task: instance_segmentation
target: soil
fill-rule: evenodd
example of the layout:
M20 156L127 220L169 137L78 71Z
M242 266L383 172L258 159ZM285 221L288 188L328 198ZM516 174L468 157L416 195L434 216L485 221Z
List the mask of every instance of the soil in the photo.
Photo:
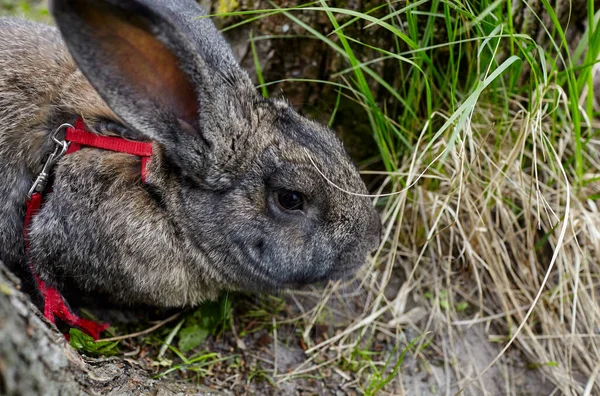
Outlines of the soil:
M197 394L228 395L351 395L362 394L373 378L366 375L361 376L340 364L321 364L336 356L332 349L307 363L306 346L299 335L303 321L277 326L276 338L272 327L249 318L256 309L268 307L258 296L234 295L234 326L218 336L211 336L194 351L198 356L204 352L218 353L223 361L206 367L208 371L200 374L181 368L161 377L169 368L181 363L180 359L172 353L165 354L165 359L157 359L160 343L155 342L174 327L172 323L150 335L122 342L119 355L110 357L89 357L76 352L55 327L45 320L39 311L19 289L19 281L0 262L0 373L0 395L47 394L160 395L174 394L189 395ZM527 368L523 360L515 353L509 353L479 380L469 383L465 379L481 371L498 353L499 346L490 342L482 325L464 329L463 337L453 340L436 340L436 345L442 345L446 356L454 356L456 360L445 362L442 355L426 349L416 356L408 353L397 376L401 381L393 379L380 394L409 395L437 395L456 394L462 387L465 395L491 394L543 395L552 393L553 386L542 378L538 371ZM322 342L343 324L333 318L324 321L310 333L312 342ZM374 349L385 355L393 351L394 339L378 336ZM287 303L280 313L262 312L266 319L295 314L291 308L295 303L289 295ZM408 330L409 342L420 335ZM309 297L302 304L310 304ZM289 377L295 370L297 375Z

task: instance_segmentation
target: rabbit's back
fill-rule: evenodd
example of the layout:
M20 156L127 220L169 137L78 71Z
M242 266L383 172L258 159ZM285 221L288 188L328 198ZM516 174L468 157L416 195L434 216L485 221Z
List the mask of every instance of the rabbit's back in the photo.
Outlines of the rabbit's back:
M0 259L13 268L22 267L24 258L23 223L25 207L25 197L35 175L41 169L41 153L46 151L48 127L61 119L63 114L78 113L85 117L115 117L77 68L66 48L56 28L46 25L19 19L0 18L0 203L0 246Z
M46 25L18 19L0 18L0 136L11 130L18 130L23 133L26 129L50 122L52 118L64 113L75 111L85 116L113 115L76 66L68 52L56 28Z
M55 99L62 82L73 68L73 64L68 55L57 31L52 27L17 19L10 19L0 18L0 136L5 136L7 132L17 129L23 131L24 127L39 123L47 111L45 105Z

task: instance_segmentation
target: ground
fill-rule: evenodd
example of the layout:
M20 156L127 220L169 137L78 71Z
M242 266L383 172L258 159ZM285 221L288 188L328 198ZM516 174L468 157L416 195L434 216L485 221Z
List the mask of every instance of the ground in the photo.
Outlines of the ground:
M212 355L208 359L187 366L172 352L158 358L160 345L154 336L161 328L148 335L123 340L116 356L92 357L74 350L65 338L18 289L19 282L0 263L0 337L3 341L0 350L0 394L26 394L33 393L56 394L93 393L113 395L136 394L251 394L350 395L361 394L369 385L345 367L327 364L327 358L308 355L295 320L292 325L271 326L259 322L270 315L265 312L252 314L256 319L247 320L254 306L275 308L257 297L254 302L234 304L234 330L229 328L217 336L212 335L198 346L196 355ZM459 392L454 371L442 357L424 359L408 354L399 373L402 382L386 388L385 394L433 395ZM491 394L504 393L507 381L522 394L549 394L553 387L536 372L526 367L517 355L511 353L508 364L499 364L484 377L466 388L466 394L478 395L484 389ZM481 325L466 329L456 346L462 358L451 366L460 367L466 377L474 374L497 354L499 347L489 342ZM314 334L314 342L322 342L330 327L326 322L317 325ZM389 352L394 346L384 337L380 336L375 349ZM292 298L283 296L272 298L280 306L284 300L292 305L301 295ZM246 295L232 295L233 298L254 299ZM273 322L285 314L271 314ZM178 366L172 373L163 376L169 368ZM164 324L164 328L173 328L173 321ZM335 359L335 350L325 355ZM310 305L310 298L303 301Z

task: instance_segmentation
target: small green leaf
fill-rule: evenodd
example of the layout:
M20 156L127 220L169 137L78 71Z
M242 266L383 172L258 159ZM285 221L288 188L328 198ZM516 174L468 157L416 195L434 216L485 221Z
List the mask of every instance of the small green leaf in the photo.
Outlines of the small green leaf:
M541 363L536 363L534 362L527 365L527 368L531 370L535 370L545 366L548 367L557 367L559 366L558 362L554 361L547 361L549 362Z
M120 341L108 342L97 342L93 340L93 338L86 334L75 328L71 328L69 332L70 338L70 345L75 349L83 353L94 356L98 356L103 355L108 356L117 354L118 350L117 346Z
M198 346L208 337L209 333L207 329L203 328L198 325L192 325L194 326L189 326L182 329L179 334L179 340L178 344L179 348L182 352L187 352L193 349Z
M600 194L592 194L587 198L590 200L599 200L600 198Z
M226 296L215 302L209 302L201 305L192 314L187 317L183 326L178 334L179 338L178 347L183 352L187 352L199 346L209 335L219 333L223 328L224 324L228 324L231 317L231 302Z
M445 299L440 299L439 303L441 308L445 310L449 308L449 305L447 300Z

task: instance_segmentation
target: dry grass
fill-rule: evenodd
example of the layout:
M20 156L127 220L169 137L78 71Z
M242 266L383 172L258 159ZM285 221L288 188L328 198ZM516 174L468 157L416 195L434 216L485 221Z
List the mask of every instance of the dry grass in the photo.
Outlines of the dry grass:
M558 86L548 86L534 106L525 106L517 99L512 100L510 114L497 117L495 108L480 105L460 131L457 142L443 162L432 163L431 159L443 153L454 130L449 129L422 157L420 148L395 172L385 174L385 184L400 192L383 202L382 216L386 225L385 240L372 263L348 291L338 284L323 290L320 301L307 316L303 334L309 359L296 373L306 373L316 361L327 364L359 360L357 373L347 378L366 393L374 365L387 375L395 364L384 364L390 353L361 363L355 351L372 347L372 339L398 340L402 346L395 353L396 358L416 335L422 335L407 353L424 363L434 355L440 356L446 371L447 393L471 389L476 395L487 390L495 394L499 383L506 381L503 392L518 392L510 378L480 381L485 372L500 361L518 366L521 360L529 362L529 376L541 373L563 394L597 394L600 390L600 312L597 287L600 270L600 217L597 200L588 198L600 192L597 172L587 172L585 187L575 188L568 176L574 173L568 164L574 145L570 130L556 131L553 113L565 105L566 96ZM475 361L470 368L459 356L461 349L455 345L471 326L482 326L489 341L504 347L495 358L484 362ZM356 295L363 306L362 311L335 312L349 323L334 336L315 344L309 334L323 310L346 306ZM599 141L591 140L585 155L591 169L599 169ZM402 392L402 365L386 388L390 392ZM511 133L497 134L497 125L509 121ZM399 179L410 187L402 190L398 189ZM401 288L389 281L402 278Z

